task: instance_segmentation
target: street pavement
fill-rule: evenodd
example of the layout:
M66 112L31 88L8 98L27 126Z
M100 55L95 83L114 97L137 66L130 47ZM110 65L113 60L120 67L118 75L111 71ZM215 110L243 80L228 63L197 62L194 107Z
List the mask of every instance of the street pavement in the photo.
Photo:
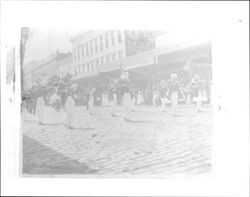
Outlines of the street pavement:
M47 121L46 125L38 124L35 116L23 111L22 116L22 129L24 138L23 143L23 174L46 174L50 175L63 174L69 174L100 177L169 177L175 175L192 175L208 173L211 171L211 160L212 110L211 106L203 106L203 112L197 112L194 105L184 105L179 107L176 117L170 114L170 108L166 108L166 112L160 112L160 107L146 106L136 106L134 110L129 116L128 122L121 117L122 109L118 107L112 117L111 112L111 107L96 107L94 111L94 115L89 115L84 107L79 107L75 108L73 116L78 129L69 129L65 125L61 124L62 112L56 112L51 108L45 108Z

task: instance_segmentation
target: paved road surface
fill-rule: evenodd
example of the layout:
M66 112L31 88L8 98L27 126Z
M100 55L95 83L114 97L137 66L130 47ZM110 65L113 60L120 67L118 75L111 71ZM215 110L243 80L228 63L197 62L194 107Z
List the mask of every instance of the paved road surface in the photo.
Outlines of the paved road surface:
M60 113L56 113L50 109L46 109L47 118L53 125L40 125L36 122L35 117L30 114L24 112L22 129L24 134L24 174L82 174L84 175L129 177L134 176L161 176L166 177L170 175L181 174L197 174L209 172L211 168L211 144L212 114L210 106L204 107L204 112L197 113L194 106L181 106L176 117L171 116L168 109L166 112L160 112L159 108L149 107L136 107L135 112L131 113L130 118L133 121L128 122L119 117L122 112L118 109L116 112L117 117L110 116L110 107L96 107L94 116L88 116L85 109L80 107L75 109L74 117L77 124L86 127L79 129L69 129L60 123Z

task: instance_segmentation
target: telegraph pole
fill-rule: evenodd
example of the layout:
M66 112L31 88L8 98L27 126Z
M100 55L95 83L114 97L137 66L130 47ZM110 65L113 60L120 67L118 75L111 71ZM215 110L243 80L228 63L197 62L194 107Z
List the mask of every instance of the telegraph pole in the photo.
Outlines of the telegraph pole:
M21 71L20 69L21 73L20 71L21 75L21 92L23 92L23 66L25 54L26 45L29 35L30 30L29 29L28 27L23 27L21 30L21 36L20 51L20 67Z

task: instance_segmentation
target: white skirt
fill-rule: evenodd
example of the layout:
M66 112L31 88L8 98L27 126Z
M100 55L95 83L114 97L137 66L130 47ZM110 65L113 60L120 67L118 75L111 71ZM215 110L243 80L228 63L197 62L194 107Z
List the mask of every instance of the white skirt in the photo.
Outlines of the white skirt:
M177 106L178 104L178 92L173 92L171 95L171 105L173 106Z
M43 97L39 97L37 100L37 104L36 111L37 119L39 123L44 123L44 114L45 106L45 102Z
M70 96L69 96L66 101L65 104L63 117L63 121L62 119L63 123L65 123L67 126L72 127L73 125L74 115L75 103L72 97Z
M127 92L123 94L122 105L123 103L124 108L129 109L132 107L132 103L131 94L128 92Z

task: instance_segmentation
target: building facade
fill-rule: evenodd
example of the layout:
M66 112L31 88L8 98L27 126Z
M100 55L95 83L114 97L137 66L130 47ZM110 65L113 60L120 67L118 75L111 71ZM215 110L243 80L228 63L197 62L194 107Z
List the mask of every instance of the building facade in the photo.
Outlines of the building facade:
M66 53L61 53L57 52L40 61L32 61L24 65L23 72L22 70L23 76L23 80L24 90L28 90L29 89L35 84L36 80L39 80L44 86L53 76L57 76L61 77L63 73L59 68L70 67L72 63L72 55L70 52Z
M154 48L154 40L152 40L152 33L145 31L133 31L111 30L105 31L87 31L80 34L76 36L71 39L72 45L72 54L73 60L72 67L67 71L74 75L73 79L80 79L86 77L94 76L99 74L116 70L122 70L126 67L123 61L128 57L136 55L142 52L150 50Z

